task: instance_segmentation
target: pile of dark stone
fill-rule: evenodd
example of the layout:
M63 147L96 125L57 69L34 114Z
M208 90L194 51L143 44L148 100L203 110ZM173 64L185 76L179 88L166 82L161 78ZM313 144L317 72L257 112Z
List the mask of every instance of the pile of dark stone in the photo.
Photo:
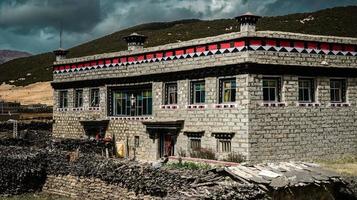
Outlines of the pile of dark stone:
M34 122L36 121L28 122L20 122L19 120L18 125L18 129L19 131L26 130L37 130L48 131L52 131L52 122ZM13 130L13 123L11 122L0 122L0 132L11 131Z
M78 139L54 139L49 142L48 146L51 150L62 151L78 151L85 154L95 154L102 155L104 154L106 147L111 155L112 154L114 145L115 144L111 141L98 140Z
M70 175L79 177L96 178L100 179L110 184L125 188L138 194L148 195L158 197L181 198L185 198L189 199L193 198L204 197L210 199L263 199L266 194L257 187L253 185L241 184L237 184L235 181L229 180L225 177L213 172L205 170L196 170L192 171L188 170L183 170L175 171L163 169L157 169L148 164L137 163L132 161L108 159L104 159L93 154L80 154L77 160L69 162L64 152L52 152L48 159L48 164L47 173L53 175L60 176ZM226 184L227 181L235 184Z
M21 194L27 192L32 192L41 190L42 186L45 182L46 178L46 165L43 158L46 156L46 152L42 150L35 149L27 147L4 146L0 146L0 187L0 195L10 195Z

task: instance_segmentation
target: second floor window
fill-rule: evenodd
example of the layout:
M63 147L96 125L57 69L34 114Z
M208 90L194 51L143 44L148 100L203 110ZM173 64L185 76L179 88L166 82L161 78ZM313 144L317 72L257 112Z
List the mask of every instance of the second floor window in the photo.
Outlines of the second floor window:
M298 83L299 87L299 102L314 102L315 100L315 90L314 81L313 79L309 79L301 78L303 79L299 79Z
M165 96L164 103L167 105L173 104L177 104L177 83L169 83L165 84Z
M67 108L68 106L68 92L66 91L59 91L59 108Z
M278 102L280 101L280 78L263 78L263 101Z
M219 88L220 92L219 103L228 103L235 102L236 100L236 80L234 79L223 79L222 81L221 79L219 84L220 84Z
M335 103L342 102L346 102L346 81L343 79L331 79L330 82L330 94L331 102L337 102Z
M75 90L75 96L74 100L75 106L76 108L84 106L83 105L83 90Z
M99 103L100 99L99 89L95 88L97 89L91 89L90 92L90 107L99 107Z
M191 83L191 104L196 104L205 103L205 81L196 81Z

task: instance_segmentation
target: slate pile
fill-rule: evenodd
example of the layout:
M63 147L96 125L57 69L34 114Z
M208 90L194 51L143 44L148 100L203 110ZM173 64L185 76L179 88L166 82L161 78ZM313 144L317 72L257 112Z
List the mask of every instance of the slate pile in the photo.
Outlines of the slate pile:
M101 140L97 141L97 140L76 139L75 139L56 139L50 141L48 147L53 150L60 151L80 151L81 153L102 155L106 148L110 149L111 153L112 152L114 143L112 142L106 142Z
M52 122L37 122L33 121L31 122L18 122L18 130L39 130L52 131ZM13 130L13 123L11 122L0 122L0 132L11 131Z
M43 159L46 155L46 152L41 150L35 150L31 148L25 147L12 147L0 146L0 187L0 195L12 195L21 194L25 192L33 192L41 190L42 186L45 182L46 178L46 167L45 163Z
M79 159L71 163L66 159L66 155L62 152L52 152L48 161L49 165L47 169L47 173L53 175L71 175L81 177L98 178L110 184L117 185L120 187L124 187L138 194L148 195L156 197L162 197L186 199L202 197L210 199L263 199L265 193L257 187L253 185L239 184L224 184L227 182L226 177L220 175L206 170L196 170L192 171L188 170L184 170L175 171L163 169L156 169L150 165L131 161L124 160L104 159L93 154L80 154ZM235 183L235 181L230 180L230 183Z

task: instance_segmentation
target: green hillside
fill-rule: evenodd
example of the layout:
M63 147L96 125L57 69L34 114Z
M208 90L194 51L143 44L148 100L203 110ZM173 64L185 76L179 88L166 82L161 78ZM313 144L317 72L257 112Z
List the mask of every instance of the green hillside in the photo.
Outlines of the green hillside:
M226 33L239 31L237 22L233 19L222 19L206 21L191 19L193 20L185 20L170 22L144 24L129 28L103 37L75 47L71 48L68 57L76 57L101 53L118 51L127 49L126 44L121 38L133 32L136 32L148 36L147 47L204 37L213 36ZM350 6L348 7L341 7L323 10L312 13L293 14L284 16L270 17L263 17L259 22L257 26L257 30L271 30L312 34L357 37L357 6ZM46 53L25 58L17 59L0 65L0 82L8 82L11 80L16 80L15 85L24 85L40 81L48 81L52 79L52 72L51 65L54 59L53 53ZM18 79L25 76L25 80L18 80ZM33 76L26 77L29 72ZM300 21L306 19L302 22Z

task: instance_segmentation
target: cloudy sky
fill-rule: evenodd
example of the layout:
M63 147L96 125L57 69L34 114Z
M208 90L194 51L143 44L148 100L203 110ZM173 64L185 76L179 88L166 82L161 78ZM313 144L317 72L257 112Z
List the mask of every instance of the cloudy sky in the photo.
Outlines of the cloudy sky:
M68 48L87 41L106 35L124 28L143 23L157 21L171 21L181 19L190 19L194 18L205 19L231 18L248 11L264 16L281 15L299 12L308 12L336 6L357 5L357 0L0 0L0 49L8 49L26 51L35 54L50 51L59 47L59 28L62 21L64 31L63 46Z

